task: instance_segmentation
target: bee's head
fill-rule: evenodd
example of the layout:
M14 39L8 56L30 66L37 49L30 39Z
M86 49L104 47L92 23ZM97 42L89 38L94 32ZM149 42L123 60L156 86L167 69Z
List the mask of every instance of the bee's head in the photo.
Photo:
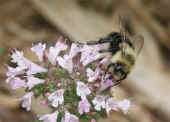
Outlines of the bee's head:
M109 64L107 68L107 73L109 71L110 73L110 70L116 80L119 81L124 80L127 76L128 72L124 71L126 70L126 66L124 64L120 63L113 63Z

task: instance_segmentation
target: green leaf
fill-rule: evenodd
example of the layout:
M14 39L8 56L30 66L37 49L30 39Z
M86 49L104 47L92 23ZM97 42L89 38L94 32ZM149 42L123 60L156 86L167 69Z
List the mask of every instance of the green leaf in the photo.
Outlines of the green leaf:
M3 49L0 45L0 56L1 56L3 52Z
M62 118L62 114L61 111L58 115L57 120L57 122L61 122Z
M44 79L48 77L48 73L46 72L42 72L44 73L40 73L33 75L36 77L42 79Z

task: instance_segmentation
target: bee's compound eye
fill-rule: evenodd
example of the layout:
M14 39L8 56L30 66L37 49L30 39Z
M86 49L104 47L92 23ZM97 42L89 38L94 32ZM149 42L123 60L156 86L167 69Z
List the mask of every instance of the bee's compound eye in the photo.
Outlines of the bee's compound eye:
M114 71L116 72L120 72L122 70L122 66L120 65L118 65L116 66Z

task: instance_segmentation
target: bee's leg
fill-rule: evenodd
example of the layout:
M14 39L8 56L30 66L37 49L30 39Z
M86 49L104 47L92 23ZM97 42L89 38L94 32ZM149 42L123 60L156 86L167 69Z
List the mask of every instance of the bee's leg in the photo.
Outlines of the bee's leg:
M112 53L116 52L119 48L110 48L106 50L106 49L99 50L99 53L111 52Z
M119 84L120 84L121 81L125 79L126 79L127 75L128 74L123 71L121 69L120 72L121 72L123 76L118 80L116 82L113 86L115 86Z
M98 41L89 41L88 40L87 45L95 45L99 44Z
M104 49L101 49L103 50L99 50L99 53L111 52L111 50L106 49L108 50Z
M110 43L112 41L104 39L100 39L99 41L89 41L88 40L87 45L93 45L106 43Z
M116 66L114 65L116 64L112 63L108 65L106 70L105 73L106 74L109 70L110 68Z

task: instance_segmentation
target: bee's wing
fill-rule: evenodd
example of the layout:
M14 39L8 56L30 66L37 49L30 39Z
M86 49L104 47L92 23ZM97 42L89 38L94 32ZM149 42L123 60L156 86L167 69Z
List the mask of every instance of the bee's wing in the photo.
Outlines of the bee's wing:
M123 40L125 42L127 34L126 32L125 25L125 19L121 16L119 16L119 19L120 31L121 36L122 34ZM121 48L122 54L123 55L125 55L125 51L127 47L127 45L123 44Z
M132 39L132 43L134 47L134 49L137 55L140 53L142 48L144 44L144 37L141 35L135 35Z

